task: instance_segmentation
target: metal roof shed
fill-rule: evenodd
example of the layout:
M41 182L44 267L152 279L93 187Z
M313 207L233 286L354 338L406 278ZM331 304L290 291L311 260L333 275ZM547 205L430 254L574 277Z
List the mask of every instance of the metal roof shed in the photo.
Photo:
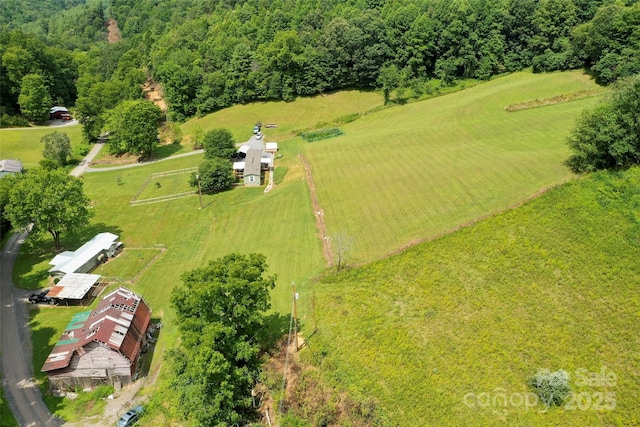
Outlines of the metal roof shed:
M47 296L62 299L70 299L79 300L83 299L86 295L97 282L101 276L96 274L68 273L48 292Z
M99 258L101 255L110 257L114 256L119 244L117 235L106 232L97 235L92 239L73 252L67 251L60 254L53 258L49 264L54 266L48 271L53 274L65 274L78 272L83 273L89 271L99 263Z

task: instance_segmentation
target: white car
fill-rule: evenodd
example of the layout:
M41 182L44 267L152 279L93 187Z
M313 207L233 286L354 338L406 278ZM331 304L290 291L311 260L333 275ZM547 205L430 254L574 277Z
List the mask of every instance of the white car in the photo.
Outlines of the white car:
M258 140L262 139L263 135L263 133L261 132L257 132L256 135L256 139L258 139Z

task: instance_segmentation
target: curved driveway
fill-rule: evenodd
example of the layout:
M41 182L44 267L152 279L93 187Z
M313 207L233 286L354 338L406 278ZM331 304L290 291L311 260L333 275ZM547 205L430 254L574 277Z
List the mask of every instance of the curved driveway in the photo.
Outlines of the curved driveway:
M30 334L28 323L28 312L25 302L26 293L15 288L12 281L12 273L13 265L22 244L28 233L15 233L9 240L0 254L0 371L3 376L2 384L4 389L6 399L20 426L37 427L61 426L63 422L50 413L43 400L39 388L34 379L32 369L32 354ZM89 167L92 160L103 148L104 144L95 144L90 152L70 174L74 176L79 176L86 172L97 172L128 168L145 165L152 162L138 163L120 166L94 169ZM202 149L166 158L169 159L203 153Z
M31 360L32 356L30 334L28 326L28 313L23 299L17 294L18 290L14 288L12 281L12 268L22 243L27 236L27 232L14 234L9 240L1 254L0 263L0 329L1 333L0 342L1 355L0 360L0 369L3 375L3 383L6 399L19 424L23 426L57 426L61 424L58 419L51 415L43 400L38 386L33 379Z
M25 305L25 298L26 294L15 288L12 281L12 271L14 263L21 246L28 233L15 233L9 240L0 254L0 370L3 376L3 385L6 399L16 419L21 426L32 426L36 427L61 426L61 421L52 415L44 403L40 390L33 377L30 331L28 324L28 311ZM96 144L82 162L70 173L77 177L86 171L90 162L99 152L104 144Z

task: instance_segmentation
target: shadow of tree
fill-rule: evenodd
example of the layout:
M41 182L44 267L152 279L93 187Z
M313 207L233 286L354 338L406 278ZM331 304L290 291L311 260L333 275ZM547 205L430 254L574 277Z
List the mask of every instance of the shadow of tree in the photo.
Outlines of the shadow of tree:
M33 320L36 314L40 313L41 310L55 310L55 308L41 308L36 306L30 309L30 323L33 360L32 358L34 377L38 383L43 396L44 402L51 412L55 414L57 410L64 408L64 398L55 396L49 392L49 387L46 373L40 371L55 344L49 344L58 333L54 328L41 326L40 322Z
M14 283L17 287L25 289L36 289L46 286L49 275L47 270L51 267L47 264L56 254L56 252L53 241L49 235L42 235L40 236L29 236L20 249L20 256L16 261L13 268ZM104 232L109 232L119 235L123 232L119 227L107 225L103 223L95 223L74 232L67 233L62 235L63 250L75 250L99 233Z
M282 315L279 313L273 313L265 317L265 332L262 338L262 347L268 351L272 350L276 347L278 342L284 335L288 333L290 320L290 314Z
M173 144L160 145L155 148L151 157L153 159L160 159L168 157L176 153L182 149L182 145L179 143L171 143Z

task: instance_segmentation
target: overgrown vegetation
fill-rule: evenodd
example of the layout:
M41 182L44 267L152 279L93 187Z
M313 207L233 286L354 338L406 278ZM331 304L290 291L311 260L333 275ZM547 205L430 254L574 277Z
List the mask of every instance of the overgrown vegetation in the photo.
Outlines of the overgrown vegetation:
M576 127L568 141L572 153L567 162L568 166L575 172L579 173L608 168L627 167L640 163L640 88L640 73L638 75L621 81L617 84L609 97L594 109L583 113L582 117L577 122Z
M323 129L315 131L301 133L300 135L305 141L309 142L313 142L331 138L339 136L344 134L344 132L338 128L330 128L328 129Z
M636 314L640 308L636 295L640 281L640 218L637 213L640 190L640 168L634 167L624 171L605 171L563 185L520 207L378 262L324 278L313 286L316 317L307 327L318 326L303 355L326 375L326 382L356 398L367 396L377 401L389 424L422 425L606 425L639 418L636 400L640 385L631 379L636 377L635 356L638 348L628 337L640 333ZM493 397L528 392L531 375L539 369L562 369L570 374L573 392L597 397L597 392L614 392L616 408L598 410L594 399L584 411L555 406L546 411L542 401L532 408ZM612 385L576 382L578 368L599 373L604 365L616 374L618 381Z

